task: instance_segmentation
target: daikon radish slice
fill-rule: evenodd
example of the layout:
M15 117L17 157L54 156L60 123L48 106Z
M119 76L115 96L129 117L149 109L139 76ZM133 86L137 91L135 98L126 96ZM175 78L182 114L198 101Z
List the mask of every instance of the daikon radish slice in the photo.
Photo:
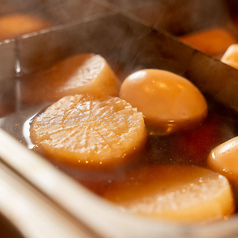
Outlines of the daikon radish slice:
M104 198L118 205L122 212L146 216L152 218L163 220L179 222L198 222L215 219L221 219L232 214L234 210L234 204L233 195L228 180L219 174L207 169L195 166L169 165L156 165L158 166L145 167L139 170L129 173L123 181L111 183L103 195Z
M137 112L129 103L117 97L109 97L96 99L86 95L77 95L73 96L66 96L52 105L41 114L34 119L31 128L31 136L32 140L41 151L50 157L65 164L74 166L105 167L126 162L137 152L141 150L145 144L147 137L147 133L142 113Z

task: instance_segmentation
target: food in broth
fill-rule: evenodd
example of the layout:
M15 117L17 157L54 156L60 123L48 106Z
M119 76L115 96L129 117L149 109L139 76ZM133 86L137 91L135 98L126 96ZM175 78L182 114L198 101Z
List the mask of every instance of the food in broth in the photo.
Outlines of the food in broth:
M216 28L211 28L199 31L192 33L179 37L181 41L200 50L209 55L216 57L220 59L229 46L238 43L236 39L230 31L225 28L221 27L214 27Z
M238 44L234 44L230 46L229 46L225 53L224 54L221 59L222 62L231 66L237 69L238 69Z
M143 215L159 219L163 219L171 221L190 222L196 222L222 218L231 215L234 211L234 200L230 185L226 178L210 170L195 166L169 165L158 165L156 166L144 167L129 173L122 181L113 183L105 191L103 195L104 198L117 204L122 212Z
M78 54L67 58L61 61L49 68L35 73L30 79L26 79L22 81L21 92L22 90L22 101L25 103L38 103L44 101L56 101L65 96L79 94L88 94L95 97L110 96L117 96L120 88L120 82L104 58L99 55L91 54Z
M147 137L147 133L144 121L143 115L125 101L117 97L109 97L97 99L81 94L82 95L67 96L54 103L42 113L36 117L31 126L31 137L34 143L46 154L51 157L55 158L63 163L78 166L101 167L116 165L127 161L131 156L143 148Z
M148 126L153 128L153 133L160 135L167 135L181 131L190 130L195 128L202 124L207 115L207 104L205 98L197 88L188 80L178 75L164 70L152 69L143 69L145 70L140 70L128 76L122 84L119 94L119 96L129 102L132 106L137 108L145 117L145 121Z
M49 27L52 25L47 21L45 20L35 16L24 14L11 14L9 15L5 15L1 17L0 18L0 41L3 40L19 36L28 33L41 30Z
M210 168L215 171L227 177L231 184L237 188L238 188L238 157L237 159L238 151L238 137L235 137L231 139L214 148L210 153L208 157L208 161L207 162Z

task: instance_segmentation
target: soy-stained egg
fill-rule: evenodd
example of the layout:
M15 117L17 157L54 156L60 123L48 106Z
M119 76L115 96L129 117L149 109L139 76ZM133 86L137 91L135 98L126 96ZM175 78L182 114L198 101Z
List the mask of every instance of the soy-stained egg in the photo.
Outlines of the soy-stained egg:
M185 78L170 72L164 70L152 69L145 69L136 72L128 76L123 83L119 92L119 96L129 102L134 107L144 114L146 123L149 128L153 128L151 131L155 134L166 135L180 131L189 130L194 128L200 125L206 117L208 108L207 103L204 97L195 85Z
M238 187L238 137L235 137L214 148L210 153L208 157L207 163L211 169L220 173L227 177L232 184L237 187Z

